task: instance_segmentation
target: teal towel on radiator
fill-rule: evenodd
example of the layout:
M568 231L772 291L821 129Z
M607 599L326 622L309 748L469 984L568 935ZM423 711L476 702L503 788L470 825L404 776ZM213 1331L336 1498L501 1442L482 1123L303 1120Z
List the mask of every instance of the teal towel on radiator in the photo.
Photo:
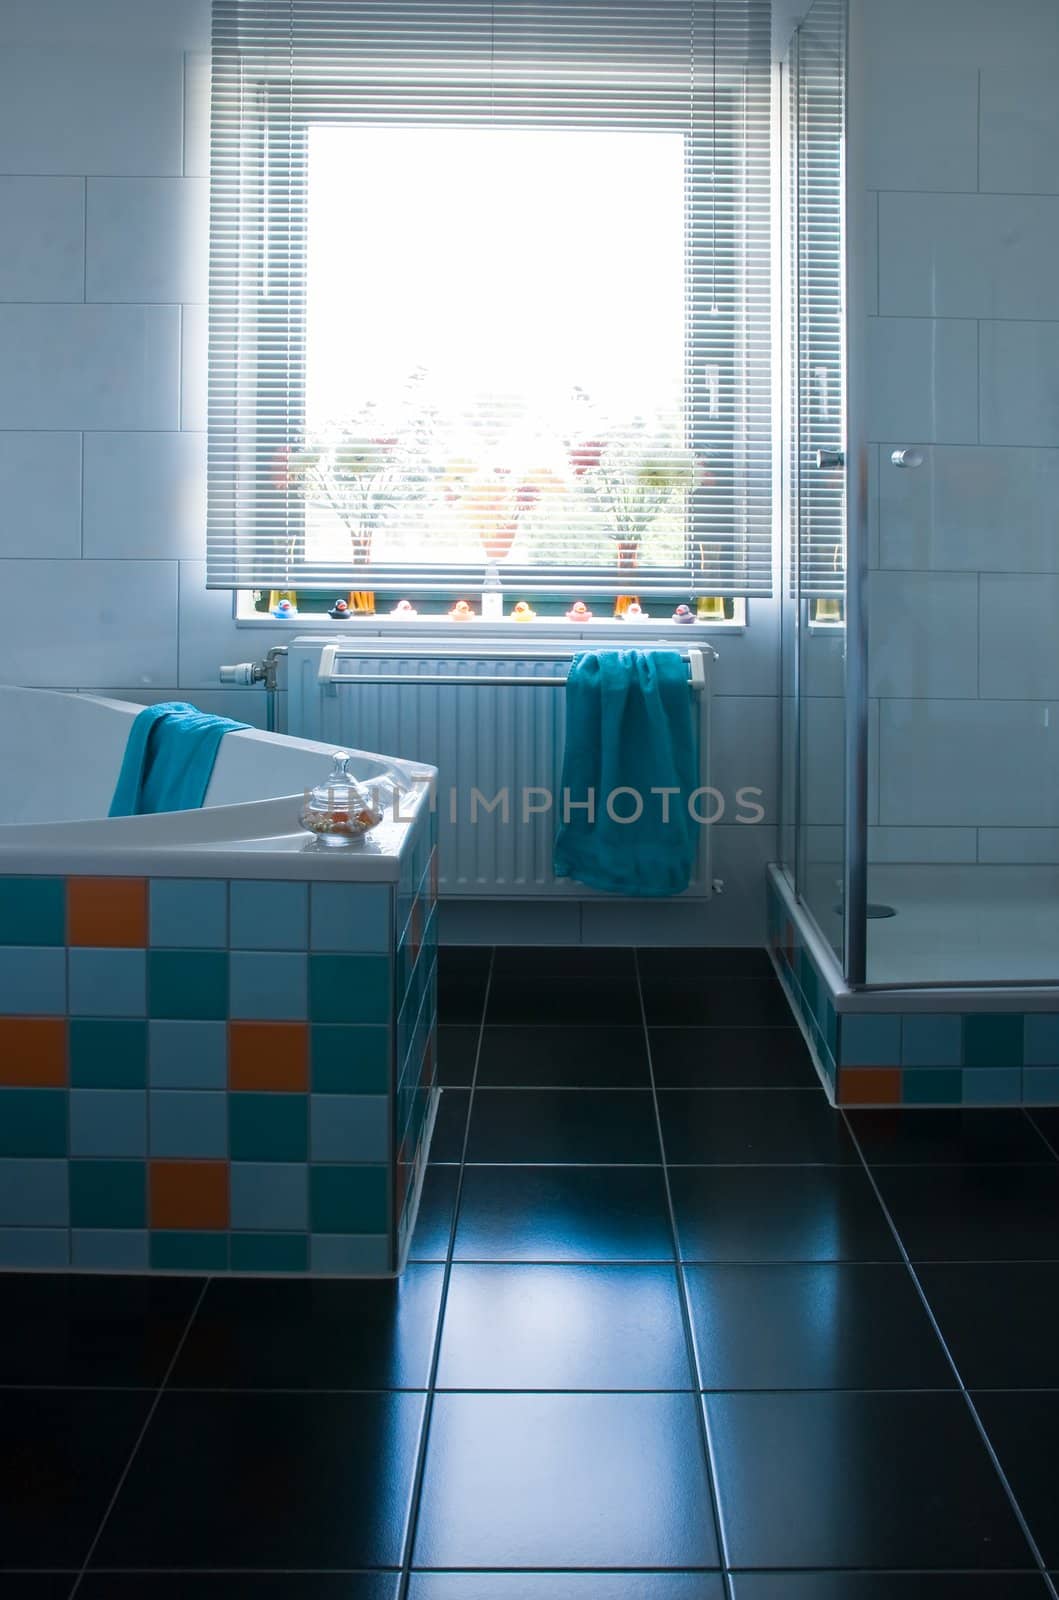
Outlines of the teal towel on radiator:
M567 679L565 743L561 794L556 797L557 829L554 856L555 875L573 878L595 889L628 896L664 896L678 894L688 887L696 857L696 829L688 809L688 797L697 786L697 762L686 661L677 652L629 650L586 652L575 657ZM612 810L619 817L631 817L642 799L643 813L632 822L615 821L606 804L615 790L632 790L613 799ZM595 802L595 816L575 807L592 791ZM662 796L650 791L667 788L678 792L668 795L668 821Z
M202 712L187 702L164 702L145 708L133 721L108 816L117 817L200 808L204 803L220 742L227 732L247 729L248 724Z

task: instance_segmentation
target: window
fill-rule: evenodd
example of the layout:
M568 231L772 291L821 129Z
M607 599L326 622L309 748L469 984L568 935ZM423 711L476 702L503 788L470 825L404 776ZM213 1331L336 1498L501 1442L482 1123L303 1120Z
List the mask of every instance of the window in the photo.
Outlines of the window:
M215 0L211 271L209 584L216 587L453 592L478 586L495 563L507 588L566 596L627 591L647 592L742 597L769 593L771 574L769 327L769 21L761 0Z

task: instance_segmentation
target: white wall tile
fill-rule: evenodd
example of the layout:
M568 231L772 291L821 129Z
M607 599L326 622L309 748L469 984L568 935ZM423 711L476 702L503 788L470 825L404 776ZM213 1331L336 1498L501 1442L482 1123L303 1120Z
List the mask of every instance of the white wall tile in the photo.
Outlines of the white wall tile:
M978 0L853 0L852 9L867 59L883 81L899 82L901 70L911 60L925 68L1000 65L1018 70L1043 70L1045 63L1059 71L1059 18L1052 0Z
M84 437L84 555L92 558L177 557L201 558L205 552L206 483L206 439L204 434L169 432L87 432Z
M158 48L201 50L210 46L210 0L90 0L5 0L0 12L0 39L6 46L17 43L49 45L60 39L66 46L127 46L135 42Z
M86 428L166 428L177 423L179 343L179 313L176 307L65 305L0 306L0 427L57 430Z
M205 432L207 425L208 308L204 305L185 305L182 309L180 427L185 430Z
M713 699L711 711L711 784L723 793L726 806L725 817L731 822L737 810L736 791L744 787L756 787L763 793L754 799L766 808L766 821L776 821L778 802L778 738L779 700L773 697L718 696Z
M77 433L20 432L0 433L0 557L79 557L81 550L81 436Z
M1059 323L1034 321L1019 322L987 321L981 322L981 442L999 444L1059 446Z
M868 318L867 378L869 438L876 441L899 439L949 443L977 442L977 324L970 320L899 318Z
M975 697L978 691L978 576L970 574L888 571L871 572L868 585L871 694L881 696Z
M0 560L0 592L5 598L4 643L0 666L3 681L39 687L83 687L120 684L148 687L176 682L177 650L177 562Z
M3 247L0 251L0 301L82 301L84 284L84 182L76 177L53 177L39 178L1 177L0 182L0 214L4 221Z
M887 75L873 70L868 77L868 101L864 108L866 181L868 188L890 190L974 191L977 187L978 72L974 67L926 65L916 58L914 43Z
M213 691L200 690L192 692L175 687L165 687L148 690L119 686L115 687L98 687L84 691L109 698L122 699L138 704L148 705L173 700L190 702L202 711L244 722L256 728L265 729L267 724L267 696L262 688L230 688Z
M205 561L181 561L180 566L180 673L177 681L185 688L218 688L220 665L261 659L272 645L289 642L290 630L237 628L232 615L232 598L229 591L206 589Z
M46 45L18 45L0 50L0 172L25 176L53 174L178 175L181 171L183 135L183 55L175 50L111 48L85 44L74 48L66 39Z
M959 317L1059 318L1059 197L987 194L930 195L902 193L880 195L879 310L885 315Z
M145 303L205 301L208 294L209 185L205 178L90 178L87 185L86 257L85 296L88 301Z
M1059 571L1059 539L1056 532L1059 513L1059 450L1006 447L925 447L923 464L915 470L894 469L889 462L890 447L883 447L880 486L881 562L883 566L959 570Z
M978 833L980 862L995 864L1059 864L1059 828L981 828Z
M185 57L184 126L184 175L190 177L209 177L210 113L211 72L209 55L203 52L189 52Z
M775 695L779 690L779 599L750 600L747 605L747 627L742 634L718 635L712 639L719 658L708 666L714 694L751 695Z
M885 700L880 703L880 820L884 825L947 826L1059 826L1059 704L1012 701L937 701Z
M952 864L977 861L977 829L962 827L873 827L868 830L868 860L873 864L895 863Z
M983 65L981 80L981 158L980 181L982 190L1009 193L1059 193L1059 97L1056 93L1056 66L1037 66ZM1056 8L1049 6L1053 28L1059 31Z
M1059 576L982 574L981 637L981 692L986 698L1041 700L1059 696L1059 628L1055 625L1059 612Z

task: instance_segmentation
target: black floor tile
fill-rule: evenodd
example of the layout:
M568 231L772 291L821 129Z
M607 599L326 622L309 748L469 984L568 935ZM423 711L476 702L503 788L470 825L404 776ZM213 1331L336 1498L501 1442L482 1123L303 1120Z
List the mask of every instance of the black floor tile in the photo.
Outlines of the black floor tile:
M821 1088L800 1031L793 1027L750 1028L727 1027L652 1027L649 1033L653 1070L658 1088Z
M675 1025L746 1026L752 1027L791 1026L792 1014L778 981L774 976L757 978L659 976L641 978L647 1022L649 1026Z
M973 1393L973 1401L1018 1504L1048 1568L1059 1568L1059 1495L1055 1489L1059 1480L1059 1393L1027 1391L1020 1393Z
M475 1093L466 1158L469 1163L659 1163L661 1158L653 1096L648 1091L566 1090L513 1090L485 1089Z
M437 1382L440 1388L491 1390L635 1390L687 1389L696 1386L687 1353L676 1274L672 1267L595 1265L460 1265L454 1265L448 1291Z
M720 1573L595 1572L506 1573L502 1572L413 1573L409 1589L409 1600L726 1600L724 1583Z
M913 1261L1059 1260L1059 1166L877 1167L874 1174L884 1200Z
M150 1393L91 1390L17 1389L0 1395L0 1567L56 1569L81 1566L148 1413L153 1397ZM6 1581L0 1581L0 1591L7 1595Z
M681 1568L718 1565L713 1520L695 1397L687 1394L450 1394L438 1394L433 1410L414 1552L417 1567Z
M695 980L711 977L772 977L773 969L766 949L759 947L638 947L637 958L641 975L644 979L666 979Z
M651 1087L646 1042L643 1026L575 1028L551 1025L528 1026L487 1026L483 1032L478 1082L482 1087Z
M793 1090L659 1090L658 1099L666 1161L680 1164L861 1164L840 1113L831 1108L822 1094Z
M498 948L495 955L494 978L509 981L520 976L530 981L543 977L602 978L634 983L636 974L635 953L630 947L535 946Z
M484 1006L492 953L489 947L442 947L439 953L438 980L438 1010L439 1022L445 1024L465 1024L480 1023Z
M93 1567L194 1569L329 1570L400 1565L425 1396L406 1393L345 1395L168 1392L164 1393L95 1551Z
M1047 1586L1037 1573L882 1573L815 1573L734 1574L731 1578L733 1600L1008 1600L1047 1600Z
M474 979L484 982L489 970L494 950L489 946L442 944L438 951L439 977L441 981Z
M693 1261L762 1263L792 1261L892 1261L899 1258L898 1248L866 1175L854 1167L705 1167L672 1169L670 1180L682 1258Z
M463 1260L571 1262L584 1261L671 1261L673 1252L664 1178L661 1168L526 1167L470 1167L465 1169L454 1256Z
M848 1112L850 1122L868 1164L917 1164L1046 1163L1054 1160L1049 1149L1021 1110L994 1108L973 1110L921 1109Z
M438 1082L443 1087L469 1087L473 1080L475 1063L481 1029L479 1024L441 1025L438 1030Z
M706 1389L931 1389L955 1387L955 1378L905 1265L816 1263L761 1266L688 1266L686 1278L701 1384Z
M219 1278L211 1281L169 1382L172 1387L223 1389L373 1389L427 1388L444 1273L441 1265L410 1265L399 1280L248 1280Z
M916 1272L965 1384L970 1387L1013 1389L1059 1388L1059 1264L1025 1263L920 1265Z
M442 1090L429 1151L429 1161L433 1163L459 1163L463 1156L465 1134L472 1093L468 1090L452 1088Z
M1046 1140L1055 1154L1059 1156L1059 1107L1030 1108L1028 1114L1036 1127Z
M706 1395L721 1517L731 1566L752 1568L1017 1569L1033 1565L1026 1542L963 1397L958 1394L815 1393Z
M630 979L589 976L578 977L544 974L538 976L510 972L495 975L490 989L486 1020L490 1025L542 1024L593 1027L600 1024L636 1026L642 1019L637 985Z
M77 1572L46 1574L4 1574L2 1582L2 1592L5 1600L68 1600L78 1576Z
M443 1261L447 1255L459 1184L459 1168L452 1166L428 1166L423 1181L417 1218L409 1248L409 1261Z
M400 1573L357 1573L327 1574L294 1572L249 1574L176 1572L167 1574L98 1573L87 1575L77 1592L77 1600L396 1600L400 1582Z
M0 1321L0 1384L97 1385L157 1387L161 1382L200 1293L201 1283L191 1279L118 1276L11 1274L2 1278L3 1317Z

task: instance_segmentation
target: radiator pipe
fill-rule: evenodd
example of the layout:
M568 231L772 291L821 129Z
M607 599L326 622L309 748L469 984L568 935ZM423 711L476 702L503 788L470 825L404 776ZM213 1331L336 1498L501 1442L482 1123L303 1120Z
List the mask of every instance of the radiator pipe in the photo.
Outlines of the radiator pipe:
M263 659L257 662L246 662L220 666L218 679L223 683L251 686L260 683L264 685L267 694L266 729L270 732L276 732L276 717L278 681L278 658L288 654L288 646L277 645L270 648Z

